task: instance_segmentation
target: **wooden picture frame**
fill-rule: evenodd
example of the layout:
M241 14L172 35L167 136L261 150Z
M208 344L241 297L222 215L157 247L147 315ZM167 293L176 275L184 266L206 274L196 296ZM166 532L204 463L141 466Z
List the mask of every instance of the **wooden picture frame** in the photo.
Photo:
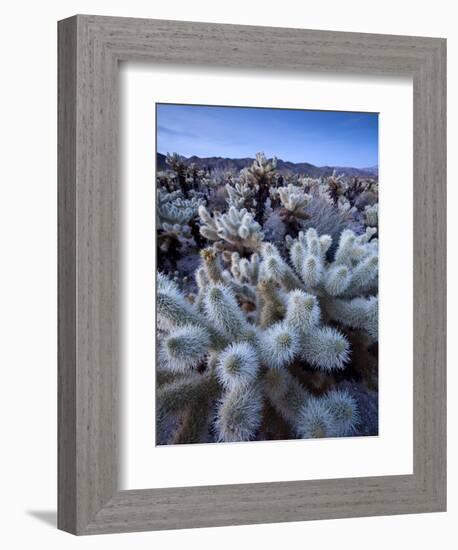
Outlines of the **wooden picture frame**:
M59 164L59 317L58 528L76 534L90 534L277 522L442 511L446 508L446 119L446 43L445 39L242 26L78 15L59 22ZM118 490L118 379L119 285L118 234L118 62L139 60L170 64L265 68L271 70L339 72L382 75L405 74L413 76L414 94L414 451L413 475L408 475L139 490Z

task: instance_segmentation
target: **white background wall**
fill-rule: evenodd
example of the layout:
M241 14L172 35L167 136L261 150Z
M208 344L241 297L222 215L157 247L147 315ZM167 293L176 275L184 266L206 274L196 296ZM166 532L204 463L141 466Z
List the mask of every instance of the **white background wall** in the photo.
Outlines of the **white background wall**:
M458 412L456 356L450 355L449 390L449 513L329 521L77 538L55 530L56 488L56 20L78 13L145 17L366 32L439 36L448 38L449 124L449 157L453 160L457 148L458 44L452 1L340 0L314 2L283 0L277 2L237 0L222 2L202 0L152 2L144 0L80 0L28 2L17 0L3 5L1 14L2 70L0 113L1 159L0 236L0 367L2 374L0 389L0 451L1 471L0 494L1 542L2 548L39 547L49 550L65 548L149 548L153 546L169 548L247 548L249 544L266 549L293 546L300 548L368 548L372 550L407 545L416 549L456 547L456 523L458 519L457 479L458 449L455 421ZM450 270L456 266L456 217L452 206L449 226ZM449 203L454 205L458 197L452 172L450 176ZM449 287L450 311L457 303L456 284ZM457 326L456 319L452 314L448 337L453 344Z

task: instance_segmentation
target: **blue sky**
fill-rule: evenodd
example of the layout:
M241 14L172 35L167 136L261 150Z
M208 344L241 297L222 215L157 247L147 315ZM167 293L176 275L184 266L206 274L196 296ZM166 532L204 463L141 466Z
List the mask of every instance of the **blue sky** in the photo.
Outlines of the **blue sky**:
M175 152L187 157L194 155L201 157L219 156L233 158L254 157L256 152L261 151L269 157L275 156L286 161L299 162L309 162L318 166L370 167L378 164L378 114L369 113L252 108L200 106L188 105L157 104L157 150L162 153Z

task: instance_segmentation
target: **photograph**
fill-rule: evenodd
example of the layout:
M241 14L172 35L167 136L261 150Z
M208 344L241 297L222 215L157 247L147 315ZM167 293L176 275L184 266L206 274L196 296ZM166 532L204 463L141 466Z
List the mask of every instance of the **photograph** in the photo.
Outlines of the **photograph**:
M156 310L155 419L155 445L202 444L378 436L378 262L379 114L374 112L350 112L279 108L156 103L156 170L155 274Z

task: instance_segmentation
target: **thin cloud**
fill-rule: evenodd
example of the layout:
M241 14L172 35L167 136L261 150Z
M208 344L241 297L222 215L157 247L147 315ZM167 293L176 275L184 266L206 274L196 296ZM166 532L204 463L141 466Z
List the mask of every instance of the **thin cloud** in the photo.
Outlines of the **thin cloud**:
M162 133L170 136L177 137L184 137L195 138L200 137L196 134L188 131L182 130L177 130L166 126L160 125L158 125L157 129L159 133Z

